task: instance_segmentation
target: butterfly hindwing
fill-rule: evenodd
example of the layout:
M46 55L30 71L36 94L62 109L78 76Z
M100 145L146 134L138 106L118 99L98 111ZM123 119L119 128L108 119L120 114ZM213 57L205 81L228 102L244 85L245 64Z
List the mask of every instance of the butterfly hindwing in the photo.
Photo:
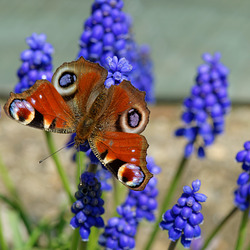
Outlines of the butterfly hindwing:
M143 190L145 186L149 180L152 176L146 167L146 153L148 146L148 144L144 136L136 134L131 133L117 132L106 132L98 136L90 137L89 143L93 151L102 163L113 173L115 177L119 180L125 185L134 190Z

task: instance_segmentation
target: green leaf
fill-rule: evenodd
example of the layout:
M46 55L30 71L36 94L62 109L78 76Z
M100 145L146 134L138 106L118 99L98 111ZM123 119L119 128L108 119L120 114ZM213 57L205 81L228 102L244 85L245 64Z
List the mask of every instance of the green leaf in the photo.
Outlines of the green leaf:
M1 250L5 250L9 249L7 247L7 241L6 243L5 238L3 232L3 228L2 224L1 213L0 216L0 248Z
M23 244L22 235L21 237L20 222L19 217L16 212L9 210L8 212L8 216L10 224L10 225L12 232L12 240L14 245L14 249L22 249Z

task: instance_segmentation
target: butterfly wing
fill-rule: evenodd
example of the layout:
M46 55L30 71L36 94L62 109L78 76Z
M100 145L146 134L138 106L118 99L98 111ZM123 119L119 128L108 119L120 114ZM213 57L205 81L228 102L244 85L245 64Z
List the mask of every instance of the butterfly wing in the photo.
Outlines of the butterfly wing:
M65 63L56 70L52 78L52 84L45 80L38 80L30 89L19 94L12 93L4 108L7 115L21 123L30 126L54 132L63 133L72 133L76 131L76 127L80 119L92 104L100 90L104 88L104 82L107 75L107 71L99 65L81 58L76 61L69 63Z
M120 85L112 86L110 90L112 92L111 96L111 100L105 113L101 116L98 129L95 130L89 139L89 143L93 151L102 163L126 186L134 190L143 190L151 177L153 176L148 170L146 166L146 153L148 146L148 144L144 136L140 135L147 125L149 117L149 111L147 108L145 100L145 93L133 87L131 83L127 81L123 81Z
M11 93L10 97L4 107L6 114L17 121L25 125L50 131L56 130L56 132L65 133L70 133L74 132L74 115L71 109L67 105L60 94L56 90L48 81L44 80L39 80L29 89L19 94Z
M102 163L113 173L116 178L126 186L134 190L143 190L151 177L153 176L148 170L146 166L146 153L148 146L148 144L144 136L136 134L120 132L105 132L100 136L96 136L89 139L89 143L93 151Z

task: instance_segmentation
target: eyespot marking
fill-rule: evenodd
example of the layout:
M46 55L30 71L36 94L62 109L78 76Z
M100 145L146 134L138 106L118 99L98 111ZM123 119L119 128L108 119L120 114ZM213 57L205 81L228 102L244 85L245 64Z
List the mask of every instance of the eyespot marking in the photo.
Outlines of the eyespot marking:
M127 120L128 124L131 128L135 128L139 126L141 120L141 116L140 112L136 109L133 108L129 110L127 116Z
M35 110L29 102L25 100L16 99L10 104L9 111L9 112L12 118L24 124L25 125L29 124L34 119L35 115Z
M63 88L67 88L68 87L76 82L76 75L74 73L70 72L64 72L59 79L59 86Z
M140 167L133 164L128 163L124 163L118 170L118 171L117 175L119 180L127 185L127 186L132 187L137 187L141 185L144 180L145 177L143 172L142 172Z

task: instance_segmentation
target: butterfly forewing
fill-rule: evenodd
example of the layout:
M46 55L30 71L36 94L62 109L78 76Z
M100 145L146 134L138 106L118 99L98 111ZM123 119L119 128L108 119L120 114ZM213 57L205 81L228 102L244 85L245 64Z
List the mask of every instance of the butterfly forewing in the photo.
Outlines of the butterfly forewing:
M75 118L73 113L61 96L56 90L49 82L44 80L40 80L35 83L31 88L26 91L22 93L18 94L11 93L10 97L4 108L6 113L12 118L25 125L60 133L71 133L75 131Z

